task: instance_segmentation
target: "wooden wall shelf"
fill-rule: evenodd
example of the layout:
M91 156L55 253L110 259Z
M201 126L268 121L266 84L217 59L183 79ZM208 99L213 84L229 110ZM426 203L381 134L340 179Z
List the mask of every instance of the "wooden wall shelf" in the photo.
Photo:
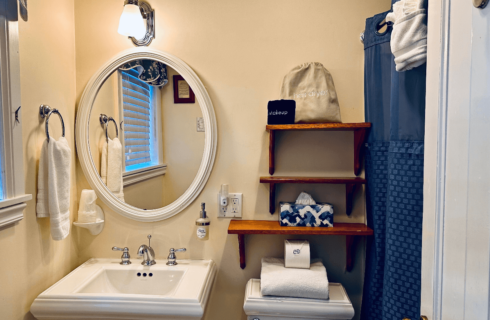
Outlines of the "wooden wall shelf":
M245 251L245 234L259 234L270 235L274 234L293 235L341 235L346 236L346 270L351 272L353 265L353 258L355 253L354 246L356 236L368 236L373 235L373 230L363 224L355 223L334 223L334 227L281 227L278 221L243 220L231 220L228 229L228 234L237 234L239 243L240 266L243 270L246 266Z
M269 132L270 137L269 144L269 171L270 175L273 175L275 170L275 131L281 131L301 130L306 131L354 131L354 172L357 177L360 174L362 161L362 148L366 135L366 131L371 127L371 123L321 123L317 124L304 124L282 125L267 125L266 128Z
M347 215L351 214L353 206L353 202L355 193L359 186L366 183L366 180L362 178L350 178L306 177L260 177L260 183L270 183L270 189L269 210L271 214L274 214L276 209L275 205L276 201L275 197L276 189L276 184L286 183L305 184L312 184L316 183L329 184L345 184L346 188L346 211Z

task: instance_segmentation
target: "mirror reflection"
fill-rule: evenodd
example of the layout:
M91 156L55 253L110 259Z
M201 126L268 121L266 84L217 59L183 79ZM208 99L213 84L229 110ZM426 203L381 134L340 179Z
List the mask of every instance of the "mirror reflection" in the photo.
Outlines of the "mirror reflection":
M190 86L176 70L159 62L150 60L136 60L121 66L108 78L100 88L92 108L89 125L90 133L89 139L92 158L101 179L118 199L140 209L156 209L169 205L183 194L193 181L200 167L204 149L204 132L201 109Z

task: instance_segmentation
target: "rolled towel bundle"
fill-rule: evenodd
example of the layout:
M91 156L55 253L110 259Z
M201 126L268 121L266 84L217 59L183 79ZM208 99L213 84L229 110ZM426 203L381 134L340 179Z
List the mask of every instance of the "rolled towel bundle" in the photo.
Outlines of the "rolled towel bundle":
M262 258L261 283L261 294L264 296L276 296L306 298L328 300L329 298L329 284L325 267L321 261L316 261L312 262L309 269L297 269L285 268L283 259L271 258Z
M78 222L83 223L91 223L96 222L96 206L95 202L97 198L94 190L83 189L81 194L79 206L78 217Z

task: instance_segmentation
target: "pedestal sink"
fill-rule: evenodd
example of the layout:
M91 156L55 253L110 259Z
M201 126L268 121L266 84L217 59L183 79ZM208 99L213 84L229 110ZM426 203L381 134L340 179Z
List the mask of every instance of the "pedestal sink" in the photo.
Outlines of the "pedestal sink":
M133 264L125 266L119 264L120 260L102 259L90 259L37 297L31 307L31 312L38 320L50 320L123 319L127 320L160 319L173 319L186 320L202 318L216 273L216 266L212 260L179 260L177 266L166 266L166 260L156 260L157 264L152 266L142 266L134 259Z

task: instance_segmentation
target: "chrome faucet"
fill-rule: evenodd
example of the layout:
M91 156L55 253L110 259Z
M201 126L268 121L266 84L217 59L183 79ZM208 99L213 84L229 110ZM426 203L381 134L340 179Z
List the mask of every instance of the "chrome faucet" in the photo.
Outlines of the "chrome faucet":
M139 247L138 252L137 251L138 256L143 256L143 260L141 264L144 265L148 266L155 265L156 263L154 259L155 255L153 250L150 245L151 235L148 235L149 242L148 246L144 244Z
M176 261L176 257L175 252L185 252L186 250L186 248L177 249L171 248L168 256L166 265L170 266L174 266L178 264Z

